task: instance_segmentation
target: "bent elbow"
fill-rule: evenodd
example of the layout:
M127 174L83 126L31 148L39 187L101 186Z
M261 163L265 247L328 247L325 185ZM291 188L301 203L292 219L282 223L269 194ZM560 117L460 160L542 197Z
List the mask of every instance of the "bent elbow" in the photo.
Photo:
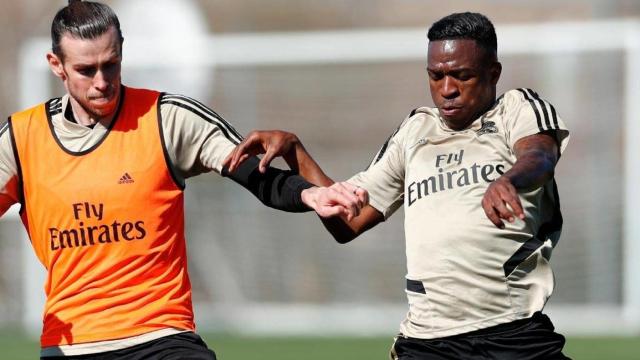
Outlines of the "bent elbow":
M340 244L346 244L348 243L357 237L357 235L356 234L350 235L343 235L345 234L340 235L332 234L335 240Z
M330 227L332 226L326 227L326 228L332 236L337 243L341 244L345 244L351 241L356 238L359 234L348 227L349 226L344 225L342 226L336 226Z

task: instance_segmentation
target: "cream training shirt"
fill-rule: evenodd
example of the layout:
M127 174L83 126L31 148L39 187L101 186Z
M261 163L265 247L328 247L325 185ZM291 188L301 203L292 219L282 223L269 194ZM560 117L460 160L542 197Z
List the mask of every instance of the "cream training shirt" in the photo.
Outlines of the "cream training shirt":
M455 132L446 126L437 109L424 107L413 110L376 156L371 166L347 181L369 191L371 205L388 218L400 205L404 205L407 266L407 293L409 310L400 327L400 332L409 337L430 339L460 334L528 317L541 310L553 290L554 280L549 259L561 232L562 222L556 185L553 179L542 187L530 192L519 194L526 217L512 224L507 222L505 229L499 229L488 219L481 205L481 201L490 183L512 167L515 162L514 145L520 138L550 130L555 131L561 153L565 149L569 138L568 131L552 105L527 88L509 91L499 98L493 108L477 119L465 130Z

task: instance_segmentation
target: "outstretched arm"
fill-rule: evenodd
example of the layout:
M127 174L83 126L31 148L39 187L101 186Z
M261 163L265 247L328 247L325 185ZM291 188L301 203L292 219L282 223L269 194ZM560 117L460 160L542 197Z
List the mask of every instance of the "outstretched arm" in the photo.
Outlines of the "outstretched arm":
M317 187L292 172L268 167L263 173L258 171L259 158L251 157L244 162L231 173L225 166L222 174L230 178L248 190L267 206L289 212L302 212L313 210L322 217L330 217L339 216L343 217L348 221L359 215L361 208L368 203L368 194L362 188L358 191L348 192L335 191L334 188Z
M358 205L346 198L335 199L329 204L315 204L310 206L301 200L301 191L313 186L293 171L288 171L267 167L271 154L262 161L253 155L243 156L244 163L237 162L231 169L225 165L224 154L230 154L226 161L233 157L233 150L242 140L242 136L227 122L219 115L205 105L189 97L172 94L163 94L160 100L160 116L167 146L168 159L171 163L172 172L177 183L183 183L186 178L213 170L231 179L248 190L267 206L285 211L296 212L315 210L320 213L334 211L353 217L355 212L359 211ZM294 150L288 157L293 165L296 158L296 151L306 153L297 139L293 134L281 132L281 138L272 137L278 146L289 144L289 149ZM302 169L309 160L310 166L317 166L312 159L300 160ZM250 135L249 140L254 140L255 136ZM253 154L262 153L254 150ZM332 205L336 209L329 209ZM313 170L304 170L309 173Z
M320 167L306 150L300 140L295 134L278 130L272 130L268 131L252 131L247 136L232 152L226 159L224 163L228 167L230 171L234 171L238 166L251 157L264 153L258 168L260 172L264 173L273 159L280 156L286 161L291 170L299 174L308 181L319 186L330 186L335 182L326 175Z
M363 197L367 192L348 183L336 183L322 171L320 167L306 150L296 135L282 131L274 130L270 131L252 131L233 151L224 162L232 172L245 161L255 155L264 154L260 162L259 169L262 173L267 171L268 166L275 157L282 156L293 171L296 171L309 182L324 187L306 189L301 194L302 198L310 203L328 205L328 199L333 196L354 201L353 196ZM384 220L383 215L368 204L368 194L367 201L363 203L362 199L357 214L353 209L350 216L345 208L341 210L334 208L327 212L317 211L325 227L339 243L345 243Z
M482 206L487 216L493 224L500 228L504 228L503 219L513 223L516 217L524 220L525 216L517 192L529 191L541 187L553 177L555 166L558 160L558 146L553 133L543 132L522 138L515 143L514 150L517 159L512 168L490 184L482 200Z

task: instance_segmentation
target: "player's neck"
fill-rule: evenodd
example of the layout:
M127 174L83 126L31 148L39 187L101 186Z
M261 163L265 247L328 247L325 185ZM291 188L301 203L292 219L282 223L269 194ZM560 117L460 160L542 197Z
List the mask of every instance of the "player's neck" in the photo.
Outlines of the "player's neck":
M69 105L72 112L73 117L76 122L81 125L91 127L98 123L102 123L105 125L109 124L113 119L117 111L114 111L106 116L102 116L91 112L86 109L71 96L69 96Z

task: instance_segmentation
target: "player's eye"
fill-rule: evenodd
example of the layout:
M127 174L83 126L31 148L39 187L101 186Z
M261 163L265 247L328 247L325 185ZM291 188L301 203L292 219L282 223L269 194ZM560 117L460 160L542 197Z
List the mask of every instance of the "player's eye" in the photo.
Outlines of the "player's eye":
M443 78L444 76L444 74L440 72L436 72L434 71L428 70L428 75L431 80L439 80Z
M456 74L455 78L461 81L466 81L471 79L475 76L472 73L468 72L461 72L457 74Z
M94 75L96 73L96 69L93 67L84 67L76 69L77 72L84 76L90 77Z
M117 62L110 62L106 64L105 65L105 69L108 70L112 70L116 68L117 68L118 64Z
M118 64L116 63L108 63L104 65L103 70L105 72L110 74L116 71Z

